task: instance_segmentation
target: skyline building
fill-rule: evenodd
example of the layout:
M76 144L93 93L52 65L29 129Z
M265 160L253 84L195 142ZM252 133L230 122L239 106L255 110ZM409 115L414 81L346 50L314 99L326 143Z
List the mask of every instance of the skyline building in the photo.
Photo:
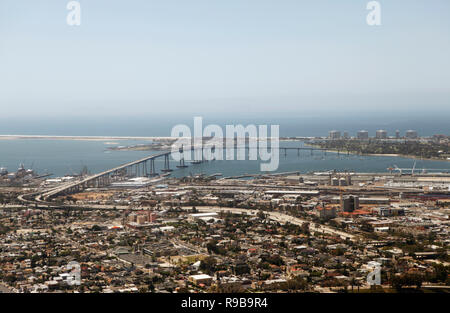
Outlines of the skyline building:
M405 138L411 139L415 139L418 138L418 134L417 131L413 130L407 130L405 134Z
M367 139L369 138L369 134L368 131L364 130L360 130L362 131L358 131L357 136L358 139Z
M377 130L376 133L376 138L379 139L387 139L387 131L385 130Z
M336 130L333 130L329 132L329 138L332 139L340 139L341 137L341 132Z

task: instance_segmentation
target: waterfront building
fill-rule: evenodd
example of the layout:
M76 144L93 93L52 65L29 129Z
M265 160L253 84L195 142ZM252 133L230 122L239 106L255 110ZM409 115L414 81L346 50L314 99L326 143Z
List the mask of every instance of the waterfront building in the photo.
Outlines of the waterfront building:
M364 140L369 138L369 136L368 131L364 130L360 130L362 131L358 131L357 136L358 139L360 139Z
M408 130L407 132L406 130L405 137L409 139L414 139L418 138L418 136L417 131L413 130Z
M385 130L377 130L376 133L376 138L379 139L387 139L387 131Z
M329 132L329 138L332 139L340 139L341 137L341 132L336 130L333 130Z

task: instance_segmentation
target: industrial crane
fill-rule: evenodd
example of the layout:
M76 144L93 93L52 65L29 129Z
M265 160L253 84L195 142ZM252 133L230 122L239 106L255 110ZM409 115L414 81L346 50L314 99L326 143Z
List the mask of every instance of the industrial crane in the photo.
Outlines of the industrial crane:
M416 169L416 162L418 161L414 161L414 164L412 168L400 168L396 165L394 164L393 166L395 167L389 167L388 169L391 173L394 171L398 171L401 177L404 171L411 171L411 176L413 176L415 171L421 171L422 174L424 174L428 172L429 171L440 171L449 172L450 169L428 169L424 168L420 169Z

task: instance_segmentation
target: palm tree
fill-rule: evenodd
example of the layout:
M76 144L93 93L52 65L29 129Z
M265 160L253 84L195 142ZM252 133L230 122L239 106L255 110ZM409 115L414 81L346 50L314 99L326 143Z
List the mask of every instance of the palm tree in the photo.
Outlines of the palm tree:
M352 292L352 294L354 290L354 286L358 284L358 283L354 276L352 276L350 282ZM358 292L359 290L359 285L358 287Z

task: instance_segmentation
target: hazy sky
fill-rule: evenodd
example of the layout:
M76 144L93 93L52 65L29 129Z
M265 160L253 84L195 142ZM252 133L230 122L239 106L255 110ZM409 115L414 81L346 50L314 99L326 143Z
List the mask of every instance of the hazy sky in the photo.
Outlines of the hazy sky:
M279 115L306 111L364 111L399 108L403 110L434 110L440 114L450 114L450 0L381 0L382 25L369 27L366 22L366 0L124 0L81 0L81 26L71 27L66 24L67 0L0 0L0 104L2 116L39 115L103 116L160 113L172 111L192 114L211 113Z

